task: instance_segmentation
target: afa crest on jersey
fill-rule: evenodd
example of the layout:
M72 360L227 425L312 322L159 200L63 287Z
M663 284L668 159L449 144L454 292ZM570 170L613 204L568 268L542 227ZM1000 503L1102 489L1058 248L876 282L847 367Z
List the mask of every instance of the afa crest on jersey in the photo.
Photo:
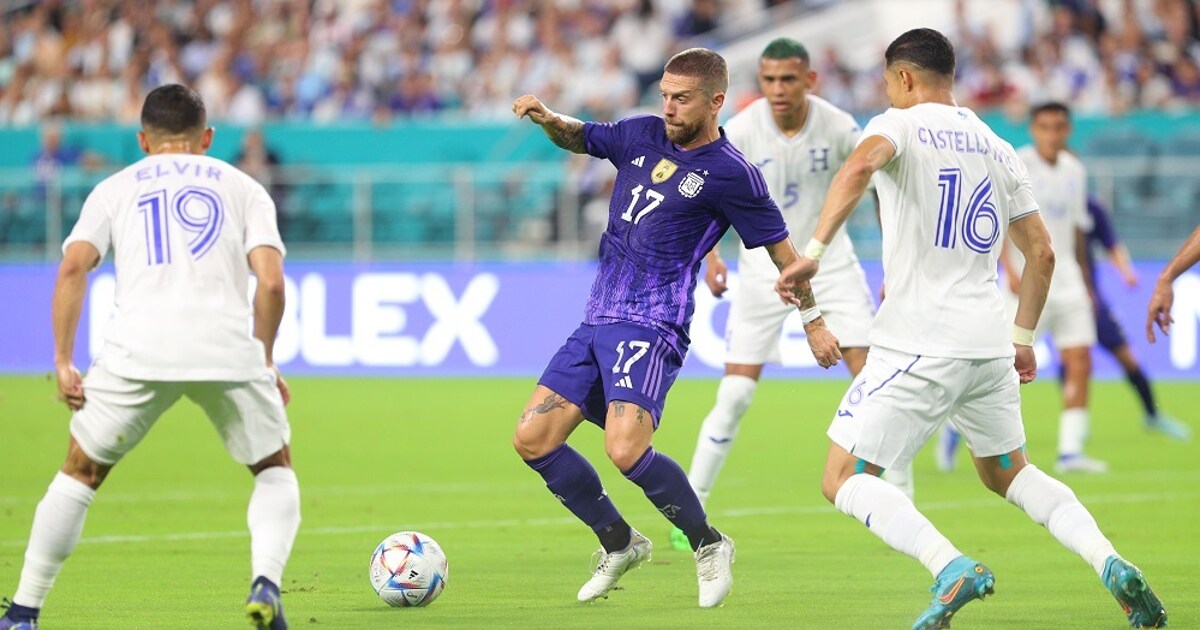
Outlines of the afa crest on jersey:
M660 184L668 180L676 171L678 166L674 163L664 158L662 158L653 169L651 178L653 184Z
M705 182L703 178L698 174L690 171L678 187L679 192L684 196L688 198L693 198L699 194Z

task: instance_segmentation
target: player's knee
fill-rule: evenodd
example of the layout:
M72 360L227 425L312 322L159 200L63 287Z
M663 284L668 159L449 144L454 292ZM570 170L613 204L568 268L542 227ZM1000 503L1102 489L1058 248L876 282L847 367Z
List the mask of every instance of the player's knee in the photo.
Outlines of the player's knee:
M282 449L270 455L256 463L249 466L251 473L256 476L267 469L274 467L282 467L291 468L290 449L286 444Z
M622 472L627 472L635 466L648 447L642 444L636 444L632 442L621 442L619 443L606 443L606 453L614 465Z
M841 474L837 471L831 471L827 470L823 476L821 486L822 494L831 504L835 504L837 493L848 477Z
M77 445L73 445L68 454L67 459L61 471L93 489L98 489L105 479L112 466L96 462L86 455Z
M557 446L545 437L521 425L513 435L513 446L518 455L525 461L536 459L547 454Z

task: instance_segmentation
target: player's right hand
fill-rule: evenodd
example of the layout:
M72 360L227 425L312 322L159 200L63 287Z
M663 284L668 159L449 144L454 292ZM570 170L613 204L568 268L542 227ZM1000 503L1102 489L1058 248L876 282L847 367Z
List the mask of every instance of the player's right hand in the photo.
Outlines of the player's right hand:
M840 342L824 324L822 319L819 318L805 327L807 339L814 356L819 366L827 369L837 364L842 357L840 350Z
M727 291L728 269L726 263L718 256L710 256L706 260L706 265L705 280L713 296L719 298Z
M1037 373L1037 362L1033 347L1019 344L1014 344L1016 352L1014 366L1018 374L1020 384L1026 384L1035 380Z
M803 307L795 293L795 288L804 282L812 279L816 274L819 268L818 261L801 256L781 270L780 275L775 286L778 295L783 303L801 308Z
M275 378L275 384L281 395L285 408L290 402L291 397L290 392L290 388L286 382L277 366L273 364L269 366L273 373Z
M523 118L527 116L534 124L543 125L550 121L554 115L536 96L526 94L520 97L514 101L512 109L515 115L519 118Z
M1154 327L1156 323L1164 335L1168 335L1173 319L1170 313L1173 303L1173 287L1171 282L1160 280L1156 285L1152 298L1149 304L1146 326L1147 339L1151 343L1156 343L1156 336L1154 332Z
M71 411L79 411L86 401L82 384L82 376L73 364L68 363L56 366L56 373L59 399L65 403Z

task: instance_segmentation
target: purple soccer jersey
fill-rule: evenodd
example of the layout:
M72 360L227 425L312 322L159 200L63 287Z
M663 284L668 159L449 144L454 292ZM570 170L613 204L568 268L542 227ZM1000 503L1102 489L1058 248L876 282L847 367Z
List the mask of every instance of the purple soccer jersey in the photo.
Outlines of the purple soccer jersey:
M719 140L685 152L668 140L663 119L649 115L627 118L613 123L585 123L586 150L593 156L610 160L619 169L609 207L609 220L599 246L599 269L586 307L584 324L600 325L621 322L633 322L658 330L682 357L689 343L688 331L694 308L693 294L701 261L732 224L749 249L780 241L789 235L782 214L769 194L765 180L757 168L728 142L722 129Z

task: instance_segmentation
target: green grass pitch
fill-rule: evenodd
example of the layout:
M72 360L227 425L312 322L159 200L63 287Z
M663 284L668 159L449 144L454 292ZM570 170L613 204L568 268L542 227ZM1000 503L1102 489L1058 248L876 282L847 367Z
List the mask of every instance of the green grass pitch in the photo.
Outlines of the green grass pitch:
M623 579L623 589L592 605L574 602L597 541L544 488L539 477L520 462L510 446L511 429L534 383L529 379L434 380L294 378L291 416L295 464L301 481L304 521L285 578L287 616L294 628L471 627L774 627L907 628L928 602L931 578L918 563L887 548L864 528L826 504L818 493L827 424L845 383L765 380L709 506L713 523L738 541L734 591L720 610L698 610L693 560L667 545L668 524L604 458L600 431L585 423L571 443L593 461L626 519L656 541L654 561ZM239 628L250 572L244 508L253 482L245 470L228 459L197 407L185 401L169 412L141 446L116 468L92 505L83 539L48 599L42 621L47 628ZM1171 627L1200 628L1197 564L1200 560L1200 448L1144 433L1131 392L1121 383L1103 383L1094 387L1092 453L1113 466L1109 475L1066 477L1121 552L1141 567L1169 609ZM998 577L995 597L968 606L955 620L955 628L1123 628L1124 615L1090 569L1012 506L982 489L963 454L955 474L937 473L927 448L916 460L917 505L965 552L989 564ZM54 400L53 382L40 377L3 377L0 385L0 595L15 590L33 510L65 453L68 412ZM367 580L367 560L377 541L401 529L418 529L440 541L452 565L446 591L427 609L390 609L375 596ZM699 423L713 400L715 381L697 380L677 383L655 445L687 467ZM1031 458L1050 468L1057 428L1057 387L1050 382L1026 386L1024 406ZM1194 383L1158 384L1164 407L1196 425L1200 390Z

